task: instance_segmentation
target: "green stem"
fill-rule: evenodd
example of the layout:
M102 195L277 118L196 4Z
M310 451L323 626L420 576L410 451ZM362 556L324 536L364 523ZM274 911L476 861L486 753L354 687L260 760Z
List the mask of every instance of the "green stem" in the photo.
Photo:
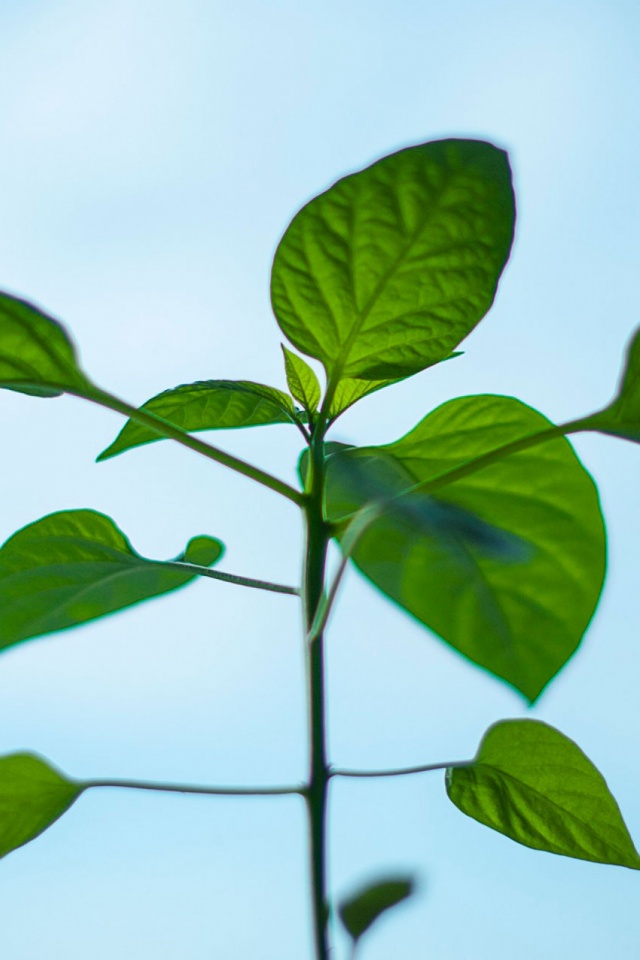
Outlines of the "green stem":
M360 771L338 768L330 768L329 774L330 778L336 777L353 778L381 778L403 776L452 768L458 768L470 766L474 763L473 759L468 761L459 761L447 762L375 771Z
M304 504L304 496L299 491L268 473L240 459L194 437L160 417L138 408L134 407L122 400L96 387L90 392L73 394L122 414L152 430L159 435L173 440L255 481L281 495L300 506Z
M300 590L295 587L254 579L210 569L199 565L180 561L163 561L162 565L180 572L191 573L229 583L276 593L296 596L300 596Z
M84 789L97 788L117 788L199 795L220 796L258 796L305 795L306 790L305 786L269 787L213 787L179 784L158 783L149 781L110 779L101 780L83 781L82 785Z
M307 496L304 510L306 535L303 581L303 609L306 646L306 657L309 706L310 772L308 790L306 794L309 827L311 884L314 938L316 960L329 960L329 954L326 867L326 818L329 775L326 751L324 640L322 631L311 630L324 595L325 572L327 548L330 534L323 517L324 466L323 435L320 430L315 436L310 450L308 479L306 485Z

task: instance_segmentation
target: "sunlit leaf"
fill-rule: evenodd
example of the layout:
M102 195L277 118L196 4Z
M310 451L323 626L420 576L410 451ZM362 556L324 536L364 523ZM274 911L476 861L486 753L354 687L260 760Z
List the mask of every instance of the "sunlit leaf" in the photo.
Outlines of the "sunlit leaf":
M472 462L514 441L551 428L545 417L511 397L479 396L454 400L436 409L403 439L385 446L338 452L329 460L327 506L330 520L345 517L372 499L385 500L418 483L425 483L461 467L457 480L431 491L415 490L405 502L395 500L363 536L353 555L355 563L380 589L465 656L534 700L577 648L598 601L605 572L605 533L595 485L563 436L484 464L474 472Z
M219 380L198 382L181 386L165 391L146 402L140 409L155 415L187 432L295 422L295 411L290 397L280 390L252 382ZM157 432L129 418L114 442L99 455L98 460L105 460L134 447L164 439Z
M308 412L313 413L317 408L321 394L321 387L314 372L304 359L295 354L282 345L285 363L286 377L291 394Z
M86 622L178 588L194 578L194 569L182 570L176 565L181 561L208 568L221 557L224 548L218 540L203 536L192 539L183 553L173 561L164 562L145 559L135 552L124 535L108 516L89 510L74 510L55 513L25 527L13 535L0 549L0 649L21 641Z
M302 352L323 362L333 388L343 378L386 380L408 376L447 357L490 308L512 242L514 205L507 154L486 142L468 140L443 140L405 149L343 179L306 205L291 222L275 254L272 276L272 303L279 325L290 341Z
M0 858L34 839L66 812L84 789L82 785L69 780L43 760L33 754L18 753L0 757Z
M631 440L640 443L640 329L638 329L630 342L618 392L612 403L603 410L583 420L585 428Z
M489 728L471 765L448 769L446 777L447 792L453 803L467 815L520 843L533 848L580 859L640 869L640 860L616 802L601 774L575 743L552 727L539 721L523 719L500 722Z
M414 882L412 878L403 877L386 879L369 884L340 904L338 910L340 917L345 928L353 940L357 941L383 913L410 897L414 891Z
M4 293L0 293L0 386L31 395L43 397L55 397L67 391L78 392L83 395L92 390L91 385L79 366L73 344L62 326L30 303Z

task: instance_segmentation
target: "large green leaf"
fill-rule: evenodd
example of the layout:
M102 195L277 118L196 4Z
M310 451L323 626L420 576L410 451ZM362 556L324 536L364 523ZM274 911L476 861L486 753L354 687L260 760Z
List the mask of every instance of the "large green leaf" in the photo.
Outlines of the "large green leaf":
M613 401L604 409L582 421L584 429L594 430L640 443L640 328L635 333L628 347L625 364L617 394Z
M640 860L616 802L601 774L575 743L552 727L539 721L523 719L499 722L487 730L473 764L447 769L446 782L448 795L454 804L467 815L522 844L533 848L580 859L640 869Z
M222 556L223 546L219 541L205 536L193 538L177 560L167 562L147 560L135 552L124 535L108 516L89 510L72 510L52 514L23 528L6 541L0 550L0 649L27 639L71 627L122 609L143 600L164 594L189 582L195 575L192 567L182 571L178 565L183 561L207 568Z
M31 841L45 830L71 806L85 787L69 780L36 755L19 753L0 757L0 857Z
M337 452L328 461L327 512L332 521L348 515L372 499L383 502L416 484L440 478L434 492L416 490L409 498L390 502L384 514L364 533L352 556L356 564L379 588L464 655L534 700L577 648L597 604L605 572L605 534L595 486L564 436L483 463L474 471L474 461L513 442L551 428L545 417L515 399L497 396L475 396L455 400L438 407L401 440L383 447ZM455 481L448 484L442 478L455 468L462 468Z
M187 432L295 422L296 414L290 397L278 389L251 382L218 380L197 382L165 391L146 402L141 408L144 412L150 413ZM99 455L98 460L105 460L134 447L164 439L158 432L129 418L113 443Z
M48 397L58 396L67 390L85 395L93 390L90 383L79 367L74 347L62 326L30 303L4 293L0 293L0 386L35 396Z
M272 276L272 305L282 331L299 350L323 362L333 388L344 377L378 381L408 376L445 358L489 310L513 239L514 201L506 153L485 142L468 140L443 140L405 149L343 179L307 204L292 221L275 254Z
M381 880L369 884L341 903L338 908L340 917L345 928L355 943L385 911L397 905L411 896L414 890L413 878L403 877Z

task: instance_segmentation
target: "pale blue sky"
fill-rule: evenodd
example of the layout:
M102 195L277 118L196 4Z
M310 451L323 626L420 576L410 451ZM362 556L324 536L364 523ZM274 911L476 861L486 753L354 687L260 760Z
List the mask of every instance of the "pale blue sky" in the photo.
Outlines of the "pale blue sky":
M268 275L275 244L296 209L339 176L405 144L452 135L488 138L511 151L519 208L517 241L495 308L464 345L465 356L367 400L342 418L335 437L361 443L394 440L439 402L469 392L514 394L559 421L595 408L612 393L628 334L638 323L640 7L632 2L413 2L205 2L201 0L4 0L0 6L0 286L38 301L72 329L87 369L98 382L136 402L184 381L238 377L284 386L278 331L268 305ZM110 620L16 648L0 657L0 751L40 751L73 776L136 777L216 783L290 782L305 775L303 682L296 601L206 582ZM304 822L295 800L201 800L104 792L87 795L48 834L0 863L3 956L10 960L231 958L277 960L310 958ZM439 774L403 781L339 784L333 793L331 874L339 894L388 869L416 872L423 880L420 896L384 923L362 950L362 960L402 957L550 960L640 957L637 874L528 851L468 820L449 804ZM90 506L110 514L144 555L171 557L197 532L218 536L227 543L226 570L294 582L301 534L293 507L190 453L161 443L97 466L92 461L120 426L116 417L69 399L45 402L6 393L0 396L3 467L0 482L0 538L52 510ZM371 767L468 758L490 722L526 713L516 694L465 663L351 574L337 611L329 644L331 754L336 764ZM573 736L606 776L636 839L640 840L639 611L640 550L637 499L640 447L582 436L575 445L599 483L610 535L610 573L601 608L580 652L532 712ZM217 436L219 444L293 480L298 432L278 427Z

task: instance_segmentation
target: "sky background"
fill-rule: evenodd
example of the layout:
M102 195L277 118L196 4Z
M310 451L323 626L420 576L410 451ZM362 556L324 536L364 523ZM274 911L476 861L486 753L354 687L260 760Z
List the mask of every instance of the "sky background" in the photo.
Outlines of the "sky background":
M195 379L238 378L284 386L279 331L269 309L268 278L275 245L298 207L339 177L405 145L450 135L486 138L510 150L519 208L516 243L495 306L463 346L464 356L369 398L343 416L333 438L363 444L395 440L440 402L461 394L491 392L517 396L558 422L596 409L612 395L628 335L638 325L640 8L633 0L482 2L214 0L0 0L0 287L38 302L71 329L90 377L133 403ZM16 647L0 657L0 751L36 750L72 776L141 778L223 784L289 784L305 776L305 704L296 600L203 581L167 597L87 627ZM0 863L1 942L6 960L235 958L311 958L304 818L297 798L206 799L93 790L46 834ZM526 714L552 723L578 742L606 777L634 837L640 841L640 636L639 447L603 437L579 436L574 444L599 485L610 537L608 581L599 611L579 653L530 712L511 690L461 659L352 573L338 604L328 645L330 754L337 765L372 768L470 758L491 722ZM362 949L362 960L422 957L437 960L640 958L637 873L530 851L464 817L446 798L441 774L386 781L336 783L331 795L331 885L338 897L384 872L411 872L420 878L419 896L384 920ZM144 556L175 557L193 534L210 533L228 544L222 570L295 583L302 535L295 508L275 494L164 441L97 466L93 460L122 426L117 416L69 398L46 402L7 392L0 395L0 539L51 511L88 506L110 514ZM300 435L286 426L210 435L211 440L292 482Z

